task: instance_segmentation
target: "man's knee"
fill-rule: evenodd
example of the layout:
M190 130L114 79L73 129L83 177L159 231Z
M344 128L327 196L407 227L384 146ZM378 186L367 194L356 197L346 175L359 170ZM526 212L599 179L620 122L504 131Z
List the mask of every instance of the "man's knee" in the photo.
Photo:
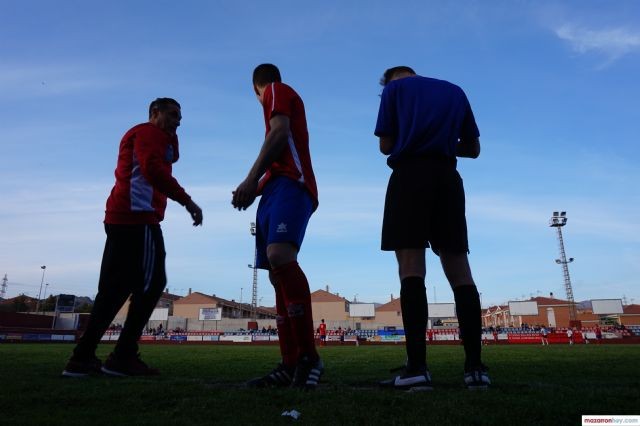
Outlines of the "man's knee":
M455 253L442 251L440 254L440 258L444 273L448 280L452 288L463 286L475 286L470 267L466 253Z
M298 251L295 245L288 243L272 243L267 248L267 258L271 267L272 268L276 268L291 262L297 260L297 255Z
M400 279L407 277L420 277L424 278L426 274L426 270L425 249L405 249L403 250L396 250L396 255L398 263Z
M305 312L304 304L300 303L290 303L287 307L287 312L289 317L300 317L304 316Z

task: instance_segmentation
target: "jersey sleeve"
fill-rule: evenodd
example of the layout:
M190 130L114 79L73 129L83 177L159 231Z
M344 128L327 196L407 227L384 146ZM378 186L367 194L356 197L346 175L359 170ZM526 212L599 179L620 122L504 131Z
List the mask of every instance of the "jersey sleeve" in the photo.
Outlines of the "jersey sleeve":
M142 174L149 183L156 190L184 206L191 198L172 175L171 172L170 164L177 160L178 153L178 149L177 145L166 145L160 140L164 135L157 135L158 130L149 128L141 128L138 133L134 145L134 153L139 163Z
M379 137L385 136L388 137L396 137L398 133L398 123L397 112L393 102L394 94L392 88L387 86L383 91L381 98L377 120L376 126L374 134Z
M292 100L293 94L285 85L273 83L265 90L265 103L268 107L268 115L269 119L276 115L281 114L290 118L292 114Z
M480 136L479 130L477 126L473 112L467 97L463 93L464 101L464 114L461 126L460 133L460 139L474 139Z

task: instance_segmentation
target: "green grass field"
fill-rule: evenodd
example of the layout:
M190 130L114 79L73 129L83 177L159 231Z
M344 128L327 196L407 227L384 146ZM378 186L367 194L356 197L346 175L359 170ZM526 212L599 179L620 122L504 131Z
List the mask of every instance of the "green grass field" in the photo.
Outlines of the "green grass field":
M274 346L181 345L142 345L141 350L144 361L162 370L162 376L150 378L125 378L93 377L85 379L61 378L60 373L73 346L66 344L6 344L0 344L0 393L1 399L0 424L76 425L167 424L205 425L232 424L341 424L368 425L417 424L451 425L540 424L580 424L582 414L640 415L640 345L489 346L484 348L484 362L489 365L493 386L489 391L467 391L462 384L463 350L458 346L435 346L429 348L429 362L436 389L431 392L411 393L377 389L376 382L391 376L388 370L404 363L404 346L332 346L319 348L327 368L320 388L314 392L300 392L292 390L256 390L244 388L241 382L270 370L278 359L278 348ZM281 416L282 411L294 409L303 414L298 421ZM104 359L113 346L101 345L97 354Z

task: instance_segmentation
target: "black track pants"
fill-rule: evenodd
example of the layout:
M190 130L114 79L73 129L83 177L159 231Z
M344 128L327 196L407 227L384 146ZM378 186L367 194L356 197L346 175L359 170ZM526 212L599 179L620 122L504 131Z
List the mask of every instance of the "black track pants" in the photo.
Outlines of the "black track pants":
M107 237L101 267L98 292L87 327L74 351L75 356L85 358L93 356L101 338L128 297L131 296L128 314L118 342L114 351L119 356L126 357L136 355L138 348L138 341L166 285L165 258L166 256L162 232L159 225L106 225L105 229Z

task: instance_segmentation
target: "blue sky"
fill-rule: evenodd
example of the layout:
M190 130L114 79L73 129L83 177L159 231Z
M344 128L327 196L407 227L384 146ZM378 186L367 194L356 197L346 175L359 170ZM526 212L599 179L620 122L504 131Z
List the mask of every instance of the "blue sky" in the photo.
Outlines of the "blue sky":
M247 302L251 296L253 241L248 231L256 206L242 213L230 208L231 192L245 176L260 147L264 133L261 109L252 92L251 73L256 64L270 62L279 65L285 81L300 93L306 104L313 160L319 187L320 207L311 220L299 260L314 290L327 287L351 300L383 303L400 294L394 255L378 250L384 195L389 172L373 134L381 89L377 82L386 67L409 64L420 74L452 81L465 89L480 128L482 153L478 160L461 160L458 167L465 181L472 268L485 305L542 295L565 296L556 235L547 225L553 210L566 210L569 219L564 231L566 254L577 259L569 266L576 300L626 297L628 302L640 302L640 202L637 131L640 93L640 3L633 1L602 2L468 1L347 2L330 0L323 2L166 2L0 1L0 116L3 159L0 171L0 274L9 276L7 298L22 293L38 296L44 264L48 294L68 293L95 297L104 237L102 224L105 200L111 188L119 140L128 128L146 120L149 101L159 96L175 97L182 104L181 157L173 173L204 210L204 227L194 229L184 208L170 203L163 226L167 248L168 287L172 293L185 295L189 289ZM429 302L449 302L454 300L435 256L427 254ZM259 296L262 305L273 305L274 298L265 273L259 273Z

